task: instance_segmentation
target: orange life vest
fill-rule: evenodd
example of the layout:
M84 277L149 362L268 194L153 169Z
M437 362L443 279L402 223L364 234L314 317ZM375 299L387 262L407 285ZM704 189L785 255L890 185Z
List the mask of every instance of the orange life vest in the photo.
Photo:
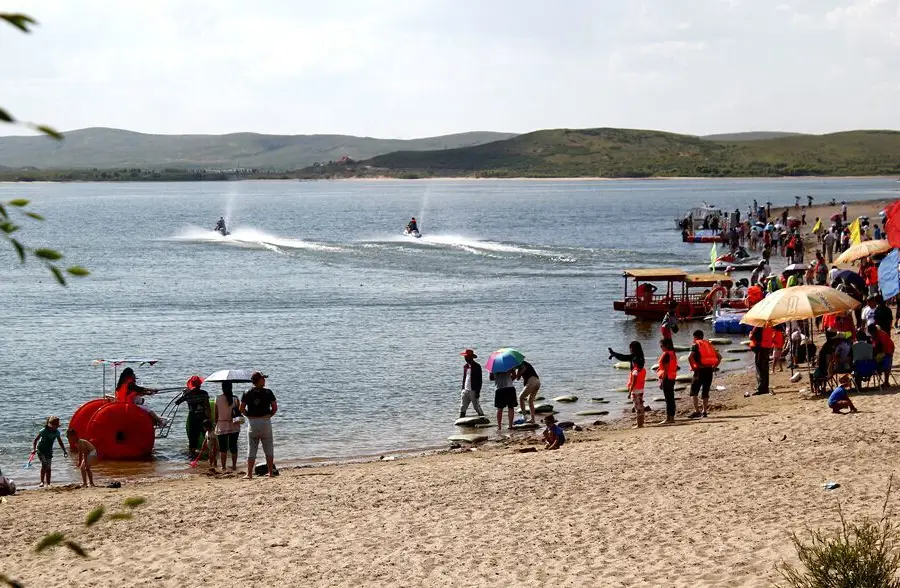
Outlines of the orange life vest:
M643 368L639 368L633 367L629 374L628 386L630 390L644 390L646 378L646 370ZM634 371L637 371L637 375L635 375Z
M708 341L704 339L698 339L693 342L698 348L701 363L697 365L693 355L695 355L692 351L689 356L689 363L692 370L696 370L702 368L710 368L717 367L720 361L716 353L714 346Z
M116 390L115 395L117 402L129 402L133 403L136 394L129 392L130 387L136 381L130 378L126 379Z
M775 347L776 343L775 339L776 337L776 330L765 326L762 330L760 341L758 346L763 349L771 349ZM756 348L757 344L755 339L751 334L751 339L750 348ZM758 327L754 330L760 329Z
M748 288L747 295L746 300L747 298L748 307L751 307L763 299L763 291L761 287L757 284L756 284Z
M784 346L784 334L781 330L773 329L773 349L782 349Z
M677 377L677 371L678 367L677 362L677 357L674 351L666 350L660 357L657 371L657 375L660 380L664 379L673 380ZM662 359L668 355L668 364L664 365Z

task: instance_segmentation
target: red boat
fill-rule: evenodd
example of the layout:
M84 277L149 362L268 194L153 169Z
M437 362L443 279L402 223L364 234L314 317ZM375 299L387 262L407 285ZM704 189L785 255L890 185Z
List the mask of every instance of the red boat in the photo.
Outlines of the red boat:
M681 319L696 319L703 318L712 313L717 303L725 299L734 282L725 274L688 274L682 270L671 268L625 270L624 274L625 280L624 296L622 300L613 302L614 309L643 320L661 320L664 316L673 300L676 304L676 314ZM634 294L629 294L629 281L634 281Z

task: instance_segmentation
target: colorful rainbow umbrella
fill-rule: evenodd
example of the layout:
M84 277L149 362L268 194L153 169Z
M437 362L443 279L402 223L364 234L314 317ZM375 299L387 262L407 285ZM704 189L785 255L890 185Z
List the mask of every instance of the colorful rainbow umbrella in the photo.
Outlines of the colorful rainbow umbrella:
M501 373L509 371L518 366L524 361L525 357L521 352L511 348L502 348L490 354L486 363L486 369L491 373Z

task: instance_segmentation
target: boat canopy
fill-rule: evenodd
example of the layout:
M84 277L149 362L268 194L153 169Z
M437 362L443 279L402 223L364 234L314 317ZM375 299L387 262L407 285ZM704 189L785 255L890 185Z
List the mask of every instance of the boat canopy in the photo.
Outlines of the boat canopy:
M733 286L733 280L724 274L708 273L704 274L690 274L685 277L685 281L689 287L715 286L717 283L727 287Z
M136 357L122 357L124 358L102 359L96 359L92 361L92 366L105 365L119 366L125 364L154 365L161 360L157 359Z
M626 270L622 273L626 278L629 277L645 281L660 280L683 281L687 276L685 271L675 268L650 268L646 269L636 269Z

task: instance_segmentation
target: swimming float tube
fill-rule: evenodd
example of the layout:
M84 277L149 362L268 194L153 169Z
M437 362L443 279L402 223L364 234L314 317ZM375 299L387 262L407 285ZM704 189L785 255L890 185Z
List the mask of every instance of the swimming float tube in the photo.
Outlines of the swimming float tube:
M89 423L98 410L111 402L111 400L104 398L99 398L89 401L78 408L69 421L68 429L73 429L82 437L89 439ZM69 445L71 452L73 449L71 443Z
M128 460L145 459L151 456L155 441L155 431L152 418L148 413L138 406L129 403L113 402L99 408L91 419L85 435L96 447L101 459L114 460Z

